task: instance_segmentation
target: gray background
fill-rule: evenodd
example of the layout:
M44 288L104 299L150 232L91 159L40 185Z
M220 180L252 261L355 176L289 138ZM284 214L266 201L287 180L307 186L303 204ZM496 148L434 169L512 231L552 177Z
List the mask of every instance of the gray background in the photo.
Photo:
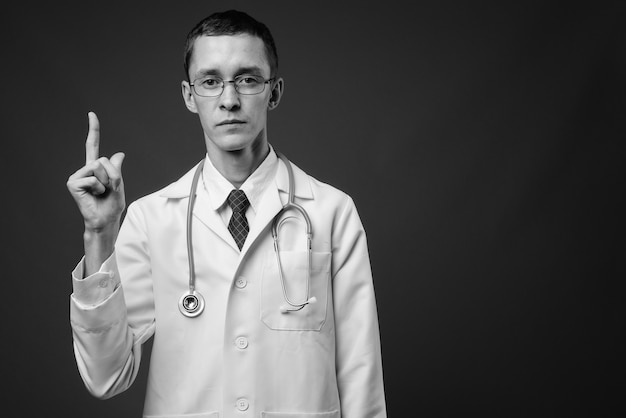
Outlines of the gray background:
M314 177L343 189L354 198L368 234L380 320L389 416L615 416L622 407L624 331L623 292L625 248L624 206L625 8L617 2L407 2L251 2L233 1L36 3L23 1L2 9L2 206L2 345L3 407L25 417L56 413L66 417L139 416L142 411L146 366L132 389L109 401L98 401L85 391L74 362L68 316L71 271L82 254L82 221L65 187L66 178L83 164L88 110L98 112L102 127L102 154L125 151L124 175L129 202L174 180L203 156L204 146L198 119L184 108L180 93L183 42L190 27L211 12L234 7L248 12L271 27L277 43L286 90L280 107L269 115L269 141Z

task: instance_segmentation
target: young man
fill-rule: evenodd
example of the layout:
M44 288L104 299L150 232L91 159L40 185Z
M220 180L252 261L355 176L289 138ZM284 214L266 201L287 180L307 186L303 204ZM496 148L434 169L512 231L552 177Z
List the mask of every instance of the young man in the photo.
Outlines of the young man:
M86 143L86 165L70 177L67 184L85 221L85 255L72 274L74 290L69 302L76 360L86 387L97 397L108 398L129 388L137 374L143 342L154 336L144 415L164 417L326 417L361 418L386 416L377 314L365 233L352 200L346 194L307 175L302 171L279 158L267 139L267 112L279 104L285 83L278 75L275 42L266 26L241 12L230 11L211 15L196 26L188 36L185 63L188 80L182 82L182 94L188 110L199 115L208 152L202 163L172 184L129 205L123 224L119 227L125 204L121 167L124 156L121 152L108 158L98 156L99 132L97 116L89 114L90 127ZM298 208L279 214L288 201L291 187ZM272 238L273 220L278 215L278 244ZM310 221L311 242L306 242L307 216Z

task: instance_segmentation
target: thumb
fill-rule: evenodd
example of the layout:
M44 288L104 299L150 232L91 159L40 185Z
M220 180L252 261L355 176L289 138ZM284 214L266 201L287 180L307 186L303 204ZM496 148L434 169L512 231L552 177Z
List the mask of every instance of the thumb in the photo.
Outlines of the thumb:
M125 157L125 155L123 152L119 152L110 157L110 161L113 166L121 173L122 164Z

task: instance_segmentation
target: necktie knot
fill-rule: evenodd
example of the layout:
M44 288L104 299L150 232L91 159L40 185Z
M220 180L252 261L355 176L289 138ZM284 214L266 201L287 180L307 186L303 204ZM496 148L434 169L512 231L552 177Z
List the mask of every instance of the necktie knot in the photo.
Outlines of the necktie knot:
M233 212L244 213L247 209L250 203L245 194L244 190L232 190L228 196L227 199L229 205L233 211Z

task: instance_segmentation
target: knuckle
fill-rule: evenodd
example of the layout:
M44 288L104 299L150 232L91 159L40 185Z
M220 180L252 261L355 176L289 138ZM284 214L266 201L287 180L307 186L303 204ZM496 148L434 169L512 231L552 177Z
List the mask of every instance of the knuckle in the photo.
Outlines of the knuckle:
M90 183L90 189L93 195L99 195L105 192L106 191L106 187L100 182L95 179L93 179Z
M87 169L93 171L97 170L101 165L102 164L98 161L100 160L95 160L86 164L85 167Z

